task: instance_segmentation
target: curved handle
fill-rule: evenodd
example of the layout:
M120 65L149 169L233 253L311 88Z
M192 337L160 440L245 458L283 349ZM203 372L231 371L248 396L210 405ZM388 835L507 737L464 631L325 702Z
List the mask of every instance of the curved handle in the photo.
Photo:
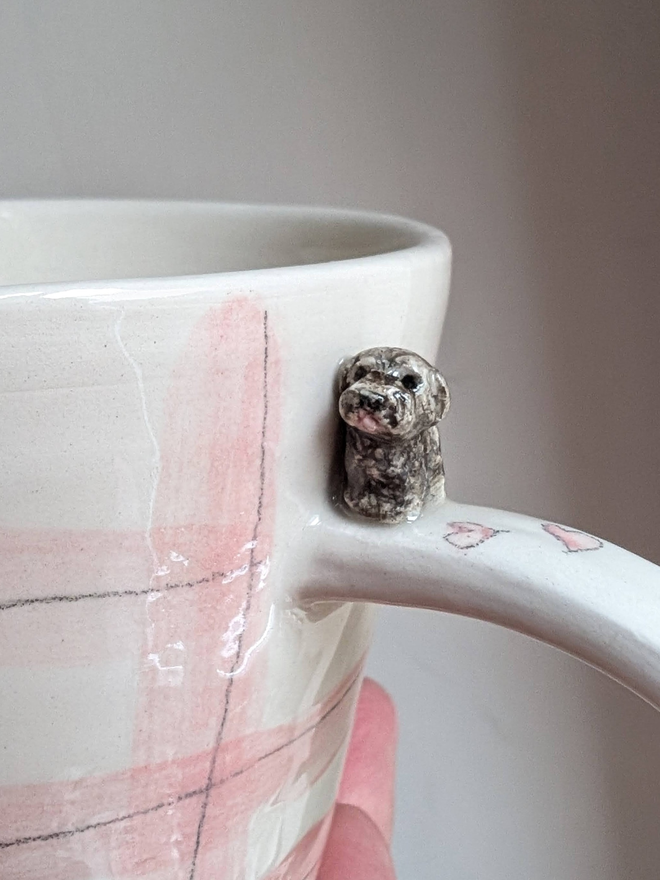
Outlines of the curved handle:
M660 708L660 567L618 547L574 529L512 513L448 502L427 511L417 522L395 527L354 520L332 509L318 527L305 530L303 545L307 555L306 577L298 594L301 601L352 600L435 609L490 621L560 648L597 668Z

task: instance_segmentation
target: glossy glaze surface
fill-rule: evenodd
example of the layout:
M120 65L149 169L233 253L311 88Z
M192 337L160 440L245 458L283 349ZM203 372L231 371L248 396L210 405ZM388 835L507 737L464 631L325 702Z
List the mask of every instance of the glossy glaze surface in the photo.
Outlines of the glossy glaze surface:
M291 547L302 534L313 534L327 496L327 464L334 448L332 393L317 376L332 376L345 353L395 333L432 353L438 331L420 333L419 304L432 299L439 328L447 277L448 250L442 237L405 223L331 212L218 206L102 203L3 204L0 248L6 255L6 280L32 280L41 273L51 283L0 287L0 819L0 876L5 880L241 880L313 878L322 850L371 629L372 608L343 602L303 611L292 599L300 574L289 569ZM189 271L198 261L203 268L263 265L264 269L155 279L98 280L101 268L111 277L161 265L171 271ZM381 321L349 325L358 290L367 311L388 300L396 309ZM420 241L417 259L414 251L368 255ZM303 256L307 266L271 268Z
M337 460L336 370L352 353L386 344L434 359L448 295L450 251L443 234L408 221L342 212L234 206L92 202L1 204L0 245L13 286L0 287L0 703L0 877L7 880L306 880L315 878L331 813L370 631L373 603L408 604L477 617L529 634L580 657L660 706L660 568L576 528L448 501L394 527L345 516L330 489ZM157 265L167 266L170 277L124 277ZM193 265L234 271L182 276ZM94 280L103 265L114 281ZM43 274L49 283L18 284Z

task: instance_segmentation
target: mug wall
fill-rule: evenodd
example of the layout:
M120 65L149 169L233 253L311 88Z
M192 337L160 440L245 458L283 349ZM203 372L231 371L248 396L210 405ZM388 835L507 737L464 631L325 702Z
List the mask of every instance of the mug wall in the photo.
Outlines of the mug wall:
M659 208L654 161L657 132L657 12L650 0L624 11L612 1L534 7L513 1L304 4L293 0L222 7L204 2L88 3L70 0L52 4L6 0L0 13L1 195L132 195L321 202L377 208L414 216L447 229L456 250L453 297L440 358L455 400L444 434L449 490L457 498L517 509L575 523L659 561L660 420L654 394L660 324L654 288L657 266L654 223ZM659 720L646 706L591 671L551 651L485 625L411 612L384 611L370 667L398 699L402 726L396 854L401 880L416 877L610 880L655 878L660 846L651 818L660 790Z

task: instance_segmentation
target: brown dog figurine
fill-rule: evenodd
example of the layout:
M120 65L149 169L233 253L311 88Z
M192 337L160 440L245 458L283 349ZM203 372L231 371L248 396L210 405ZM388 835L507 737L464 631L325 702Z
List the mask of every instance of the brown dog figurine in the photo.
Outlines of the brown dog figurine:
M340 376L339 412L347 426L344 499L350 509L363 516L389 523L417 520L425 501L444 499L444 470L437 423L446 415L450 400L446 382L438 370L421 357L404 349L378 347L365 350L343 364Z

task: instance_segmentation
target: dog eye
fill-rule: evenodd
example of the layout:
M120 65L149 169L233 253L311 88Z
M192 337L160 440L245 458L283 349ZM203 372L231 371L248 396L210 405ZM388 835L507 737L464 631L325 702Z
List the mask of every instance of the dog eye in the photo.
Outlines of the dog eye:
M353 381L358 381L362 379L367 375L367 371L365 367L361 366L355 370L353 377Z
M421 379L419 377L412 374L408 374L401 378L402 385L408 390L413 391L419 387L421 383Z

